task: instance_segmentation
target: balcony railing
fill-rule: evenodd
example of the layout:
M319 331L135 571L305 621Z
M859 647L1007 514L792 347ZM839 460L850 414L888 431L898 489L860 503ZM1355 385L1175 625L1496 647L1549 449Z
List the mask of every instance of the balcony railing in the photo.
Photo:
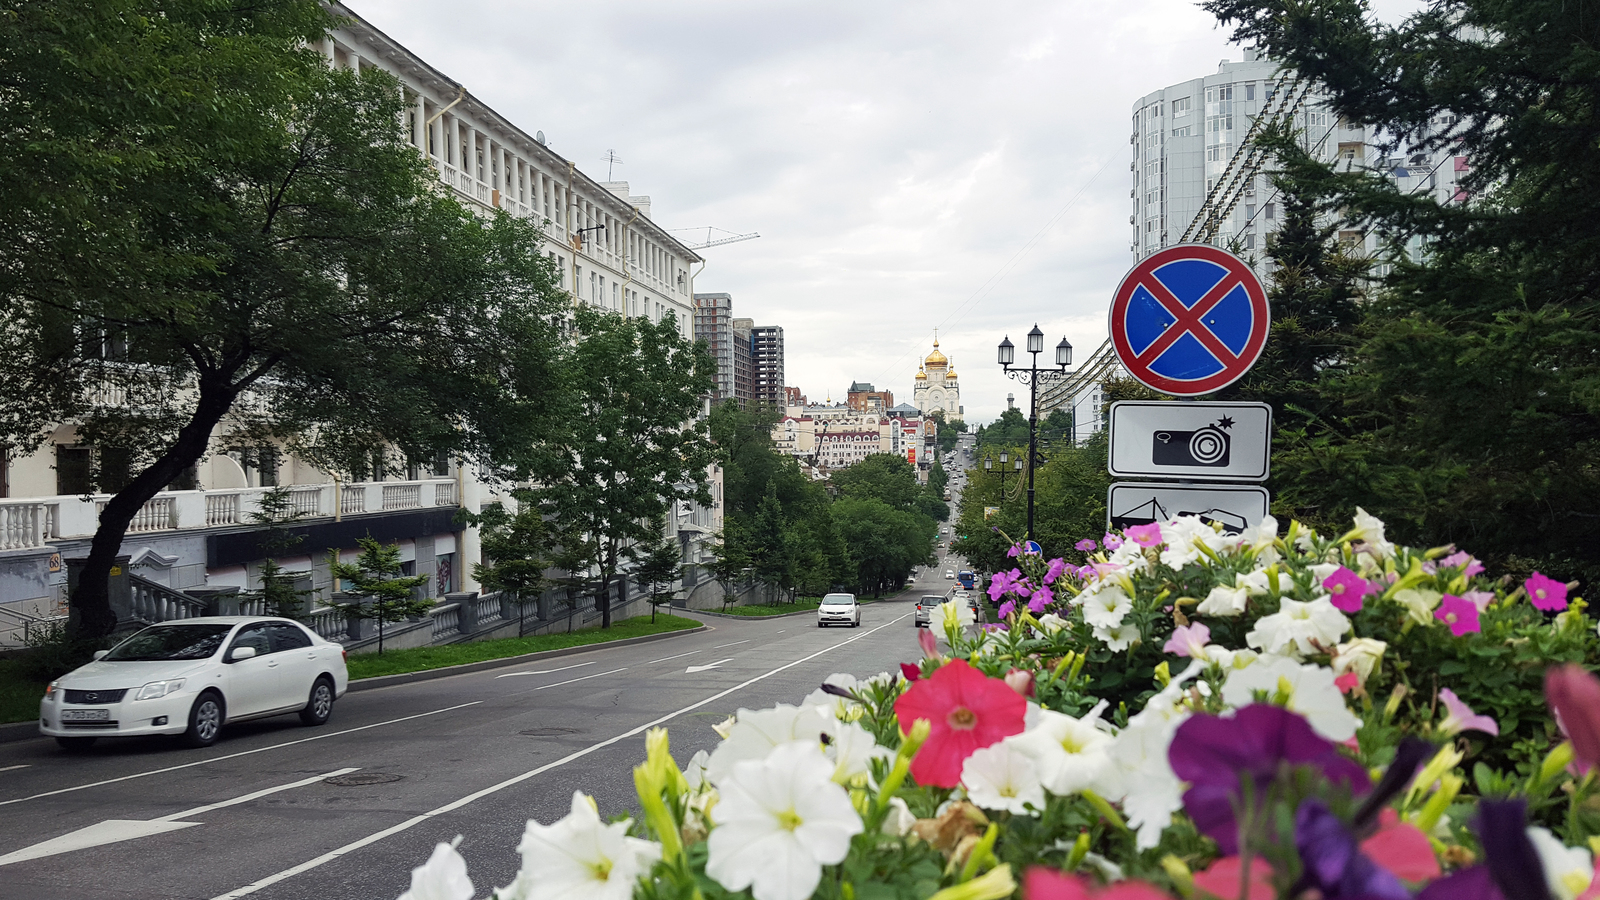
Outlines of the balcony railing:
M60 539L92 536L110 496L100 495L87 498L63 495L46 498L0 499L0 551L35 549ZM270 488L244 488L203 491L163 492L143 505L130 524L129 533L250 526L261 509L261 498ZM442 478L403 482L362 482L337 485L339 515L363 515L377 512L457 506L457 493L455 480ZM290 486L288 492L290 509L305 518L330 518L335 508L335 484Z

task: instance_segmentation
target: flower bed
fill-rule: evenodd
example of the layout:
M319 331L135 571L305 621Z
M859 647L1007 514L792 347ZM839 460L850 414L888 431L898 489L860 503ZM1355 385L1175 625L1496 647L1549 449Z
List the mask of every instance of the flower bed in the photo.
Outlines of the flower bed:
M1292 523L1281 536L1274 521L1232 537L1195 518L1135 527L1080 546L1092 557L1082 568L1025 555L990 585L1005 622L975 630L965 604L944 603L932 629L918 633L922 659L866 680L837 674L800 704L740 712L717 728L724 742L679 769L662 729L648 734L646 760L633 772L642 818L603 823L590 797L575 793L570 815L550 825L529 822L522 846L524 872L495 898L674 898L999 900L1207 898L1581 900L1600 898L1592 851L1600 848L1600 682L1586 671L1600 659L1600 636L1567 586L1538 574L1521 585L1491 580L1472 556L1449 547L1423 551L1388 543L1381 523L1362 513L1349 533L1326 538ZM475 895L457 848L442 844L415 874L407 900L467 900Z

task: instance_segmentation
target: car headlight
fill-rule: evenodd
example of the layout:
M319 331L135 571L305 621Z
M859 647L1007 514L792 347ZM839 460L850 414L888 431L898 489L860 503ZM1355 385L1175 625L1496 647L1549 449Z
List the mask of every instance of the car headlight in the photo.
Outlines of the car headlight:
M139 700L161 698L182 688L185 680L180 678L170 680L147 683L139 690L134 699Z
M52 701L56 699L56 694L61 690L59 680L48 683L44 698Z

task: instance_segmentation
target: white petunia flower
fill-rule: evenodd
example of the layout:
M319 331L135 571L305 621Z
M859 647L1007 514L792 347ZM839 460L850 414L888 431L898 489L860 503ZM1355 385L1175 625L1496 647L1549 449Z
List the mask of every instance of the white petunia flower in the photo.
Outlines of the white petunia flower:
M1278 561L1281 557L1274 545L1278 535L1278 522L1273 516L1267 515L1255 526L1248 528L1237 537L1239 546L1249 548L1255 551L1257 565L1269 566Z
M947 635L953 632L960 633L968 626L975 622L975 616L966 600L950 600L941 603L936 607L932 619L937 623L936 627Z
M888 811L885 819L880 828L882 833L897 837L902 837L909 833L917 820L902 797L895 796L890 798Z
M1268 573L1264 570L1258 570L1248 573L1240 573L1236 575L1235 587L1245 589L1252 596L1266 596L1270 591L1270 582L1268 578ZM1286 573L1279 572L1278 577L1278 592L1287 593L1294 589L1293 579Z
M1259 619L1246 637L1247 644L1269 654L1299 656L1318 652L1318 647L1330 649L1336 646L1340 637L1352 629L1349 620L1326 596L1304 602L1285 597L1280 602L1279 612Z
M682 771L691 790L698 791L709 784L706 774L709 759L709 755L704 749L696 751Z
M830 721L827 713L816 707L796 707L785 703L765 710L739 709L725 741L716 747L707 762L706 775L712 783L717 784L730 773L733 766L740 761L765 759L775 746L799 740L808 740L816 743L820 749L820 737Z
M1114 628L1121 624L1124 618L1132 608L1132 600L1119 585L1108 584L1085 599L1082 607L1084 620L1091 625L1103 628Z
M1210 525L1193 516L1183 516L1161 526L1162 537L1165 546L1160 555L1161 563L1175 570L1181 569L1185 566L1198 560L1202 554L1201 547L1205 546L1215 551L1221 550L1232 544L1232 539L1224 536Z
M1067 627L1068 622L1060 616L1054 613L1048 613L1038 618L1040 629L1046 635L1054 635Z
M825 755L835 763L833 780L842 785L848 785L855 779L864 778L870 774L870 764L873 759L887 759L892 755L889 750L877 745L873 735L855 722L838 722L828 726L828 733L831 739L825 750Z
M1142 635L1137 626L1132 623L1124 623L1112 628L1105 628L1097 626L1093 629L1093 636L1104 642L1112 652L1120 652L1126 649L1135 642L1141 640Z
M1033 762L1009 741L1002 742L977 750L968 757L963 765L961 781L971 802L984 809L1005 810L1016 814L1038 816L1045 805L1044 791Z
M864 712L864 707L856 700L828 692L819 687L804 698L800 706L821 709L831 717L840 721L854 721ZM835 673L824 679L824 683L847 691L855 691L863 685L852 675L845 673Z
M1323 582L1335 572L1344 566L1338 563L1319 563L1308 566L1309 571L1314 575L1313 589L1318 593L1326 593Z
M1429 626L1435 623L1433 611L1442 601L1442 592L1429 588L1414 587L1397 591L1394 596L1394 600L1407 608L1409 617L1420 626Z
M524 862L512 886L495 892L496 900L560 900L580 896L590 900L630 900L636 882L661 856L660 844L626 836L630 821L602 824L592 798L575 791L569 815L548 826L529 820L519 850Z
M1525 830L1540 860L1551 896L1557 900L1575 900L1589 888L1595 871L1593 856L1588 849L1567 847L1546 828L1534 826Z
M1354 521L1354 539L1363 542L1379 559L1392 559L1395 554L1395 545L1386 539L1384 523L1358 506Z
M852 836L863 832L863 825L844 788L831 781L835 766L813 742L799 741L776 747L765 759L740 761L719 786L723 797L712 813L716 823L708 839L707 875L732 892L750 888L756 900L803 900L812 896L821 879L821 866L839 863L847 856Z
M461 840L460 836L450 843L438 843L426 864L412 869L411 889L401 895L399 900L470 900L474 895L474 887L467 873L466 863L456 849Z
M1109 754L1112 738L1089 721L1042 708L1037 724L1021 734L1006 739L1017 751L1033 760L1042 784L1051 792L1063 796L1087 789L1105 796L1118 796L1120 792Z
M1353 670L1362 684L1378 669L1388 646L1386 642L1370 638L1358 638L1338 645L1331 663L1335 675L1340 675Z
M1231 617L1241 615L1245 610L1249 597L1248 589L1241 588L1230 588L1219 584L1211 590L1207 596L1195 609L1198 615Z
M1354 736L1359 720L1346 706L1342 695L1334 682L1334 672L1328 668L1299 662L1283 657L1263 657L1251 665L1230 672L1223 686L1222 699L1228 706L1236 708L1255 702L1255 692L1264 692L1273 702L1278 702L1280 692L1284 694L1282 705L1304 716L1316 732L1334 742L1342 742Z

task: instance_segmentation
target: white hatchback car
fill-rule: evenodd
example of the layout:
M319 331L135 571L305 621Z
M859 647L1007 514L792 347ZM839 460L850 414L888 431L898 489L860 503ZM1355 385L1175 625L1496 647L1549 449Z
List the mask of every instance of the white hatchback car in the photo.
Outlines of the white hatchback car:
M818 608L818 628L836 624L842 624L857 628L860 624L860 607L854 594L846 593L830 593L823 597Z
M50 683L40 705L40 731L70 750L88 747L99 737L163 734L182 735L191 746L204 747L216 742L223 724L295 712L306 725L322 725L330 716L333 702L348 689L345 651L291 619L231 616L193 618L149 626L108 650L95 653L95 660Z

